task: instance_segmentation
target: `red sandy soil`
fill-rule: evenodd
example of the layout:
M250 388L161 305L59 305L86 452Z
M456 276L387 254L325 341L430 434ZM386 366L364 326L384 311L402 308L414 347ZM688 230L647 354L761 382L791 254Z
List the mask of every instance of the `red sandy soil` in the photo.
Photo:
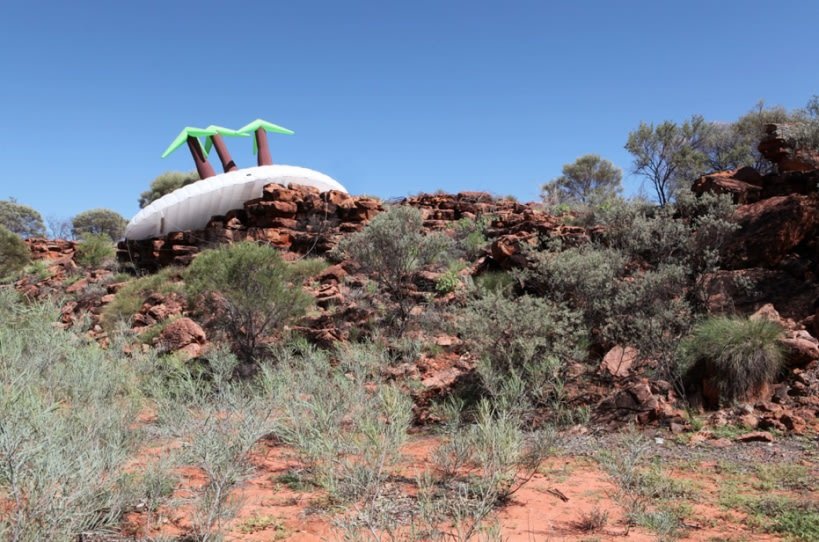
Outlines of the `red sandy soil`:
M654 541L658 536L644 529L626 526L624 505L617 500L617 488L609 477L592 461L583 457L561 456L548 459L534 476L495 514L504 538L510 542L603 540ZM322 493L317 490L295 490L280 482L280 476L302 467L290 449L263 441L254 453L255 473L234 492L241 506L235 518L227 524L225 540L253 542L276 540L315 542L342 539L332 524L333 518L353 509L322 508ZM683 540L780 540L776 537L752 532L742 522L742 513L725 510L718 505L720 474L714 463L704 463L681 470L670 469L671 475L693 481L698 486L699 496L692 505L693 512L686 522L687 532ZM435 436L413 436L405 447L400 469L401 481L392 484L408 495L415 493L411 480L432 466L429 457L438 443ZM135 513L127 517L128 535L182 535L190 526L190 510L183 506L161 511L159 523L145 533L145 514ZM577 525L582 516L596 509L609 513L607 525L599 532L585 532ZM204 483L204 475L194 467L181 470L183 481L175 492L175 497L184 497L188 491ZM269 519L270 525L255 532L244 532L253 518ZM144 450L146 456L155 455L159 448Z

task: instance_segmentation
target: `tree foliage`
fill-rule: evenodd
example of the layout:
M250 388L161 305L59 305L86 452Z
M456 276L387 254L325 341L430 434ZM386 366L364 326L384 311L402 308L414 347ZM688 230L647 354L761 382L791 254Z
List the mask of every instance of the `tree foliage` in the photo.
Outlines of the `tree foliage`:
M303 260L291 263L283 260L278 250L266 245L260 245L250 242L244 242L201 252L191 264L186 274L186 284L190 295L195 298L200 296L209 313L221 315L213 320L222 327L232 341L238 357L248 363L259 356L261 339L280 329L291 319L304 314L312 299L301 287L305 278L318 272L325 264L320 260Z
M13 199L8 200L0 200L0 224L13 233L24 238L31 237L36 237L45 235L45 226L42 217L39 212L32 208L18 203Z
M30 260L30 251L22 239L17 235L2 225L0 225L0 279L11 276L19 272L27 265Z
M123 236L127 222L124 217L112 210L99 208L82 212L72 218L72 231L75 237L80 238L87 234L96 235L106 235L113 240L118 240Z
M706 156L704 150L706 139L709 132L709 125L702 116L695 115L681 124L669 121L656 125L642 122L637 129L630 133L625 147L633 156L633 172L650 181L660 205L664 206L671 202L678 189L690 182L703 173L706 167Z
M176 190L182 187L193 183L199 180L199 175L196 171L188 172L170 171L162 174L155 178L151 183L149 189L141 194L138 201L140 208L143 208L159 198Z
M554 204L559 204L563 203L588 205L603 202L615 197L621 192L622 171L611 162L597 155L589 154L580 157L574 162L563 166L562 175L543 185L542 194L545 201Z
M712 123L709 128L704 141L703 151L705 155L706 164L708 171L718 171L736 169L747 166L753 167L764 174L773 172L773 164L765 159L758 150L758 144L765 134L765 125L773 123L777 124L797 122L800 115L796 113L790 113L784 108L780 106L768 107L761 100L750 110L734 122L726 123Z

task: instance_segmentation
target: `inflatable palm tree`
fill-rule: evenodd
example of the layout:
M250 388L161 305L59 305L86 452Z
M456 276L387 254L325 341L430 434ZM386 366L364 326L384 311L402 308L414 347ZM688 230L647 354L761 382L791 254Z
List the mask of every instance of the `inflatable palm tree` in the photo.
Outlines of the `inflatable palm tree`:
M290 135L295 133L291 130L260 119L258 119L237 130L238 132L247 135L254 134L254 154L257 154L257 166L272 165L272 160L267 139L267 132L279 133Z
M238 169L229 152L223 140L223 136L228 136L249 137L249 134L242 133L238 131L215 125L210 125L205 129L215 131L216 133L206 137L204 148L205 157L214 146L221 162L224 173Z
M201 179L204 179L215 175L213 168L207 161L206 153L201 143L198 138L203 136L207 137L217 135L216 131L212 129L204 129L192 127L185 127L165 151L162 155L162 158L167 157L184 143L187 143L196 166L197 171Z

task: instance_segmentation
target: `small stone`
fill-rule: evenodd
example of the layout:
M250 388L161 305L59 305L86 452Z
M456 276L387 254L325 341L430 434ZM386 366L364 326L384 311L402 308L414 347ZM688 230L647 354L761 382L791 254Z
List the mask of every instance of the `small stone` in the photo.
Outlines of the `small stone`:
M774 438L772 434L768 432L764 431L757 431L753 432L746 433L737 437L736 440L739 442L747 443L754 442L773 442Z

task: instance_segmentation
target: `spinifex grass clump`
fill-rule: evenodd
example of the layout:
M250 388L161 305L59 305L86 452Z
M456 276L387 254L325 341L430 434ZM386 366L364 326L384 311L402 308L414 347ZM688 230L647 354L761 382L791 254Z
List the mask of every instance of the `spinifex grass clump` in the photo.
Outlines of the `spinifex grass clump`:
M17 302L9 291L0 291L0 502L0 539L13 541L78 540L81 535L115 525L137 489L135 481L126 475L125 463L139 441L138 430L132 426L141 399L135 385L140 360L125 358L114 345L108 350L101 349L97 344L54 326L58 313L55 308L47 305L27 305Z
M742 400L757 393L766 385L773 381L782 365L783 353L777 341L783 330L778 324L764 319L756 320L726 317L713 317L698 324L682 347L683 367L690 381L702 379L718 389L720 402L729 403Z

